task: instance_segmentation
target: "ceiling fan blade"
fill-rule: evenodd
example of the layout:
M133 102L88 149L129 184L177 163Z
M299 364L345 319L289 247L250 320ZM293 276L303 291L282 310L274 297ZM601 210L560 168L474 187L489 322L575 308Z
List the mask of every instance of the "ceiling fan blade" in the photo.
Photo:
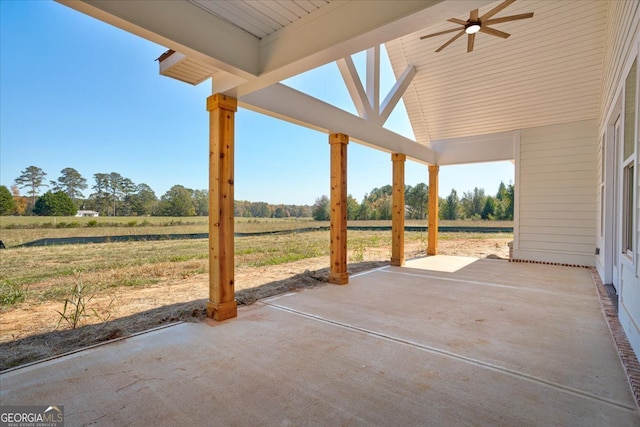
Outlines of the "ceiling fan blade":
M470 21L474 22L478 20L478 16L479 10L477 9L475 9L470 12Z
M453 32L458 31L460 31L460 28L456 28L448 30L447 30L431 34L420 37L420 40L436 36Z
M488 25L492 25L494 24L506 22L530 18L534 16L533 12L529 13L527 13L516 15L514 15L503 17L488 20L484 22L483 23L483 24Z
M480 27L480 32L498 37L505 39L509 37L511 35L508 33L504 32L491 28L484 26Z
M445 48L463 35L465 34L465 33L464 29L457 34L443 45L438 49L435 51L436 53L441 51Z
M467 24L467 22L463 20L455 18L451 18L447 20L449 21L447 22L457 23L455 24L463 25L463 26Z
M468 35L468 40L467 53L469 53L473 51L475 39L476 34L474 33Z
M483 22L487 19L493 16L501 11L516 1L517 0L507 0L502 3L489 11L480 17L480 20Z

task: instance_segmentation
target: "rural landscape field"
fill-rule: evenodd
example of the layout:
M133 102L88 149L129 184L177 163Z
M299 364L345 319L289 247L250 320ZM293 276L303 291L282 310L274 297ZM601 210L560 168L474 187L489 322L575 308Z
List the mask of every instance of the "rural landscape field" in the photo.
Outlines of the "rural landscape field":
M208 231L207 217L109 217L87 218L65 217L0 217L0 238L7 247L0 252L0 357L2 369L179 320L196 320L204 317L205 300L208 296L208 247L206 238L185 238L179 235L201 236ZM305 287L321 286L326 282L329 263L329 223L308 218L236 218L235 258L236 298L240 304L249 304L260 298ZM440 232L439 253L446 254L499 258L508 258L508 243L514 237L510 231L482 232L483 227L512 227L511 221L441 221L443 227L473 227L475 231ZM390 221L353 221L348 232L349 272L355 272L386 265L391 255ZM37 240L88 236L135 236L138 240L104 243L73 244L33 246L24 245ZM405 254L407 258L425 256L428 235L421 231L405 231ZM406 221L407 228L426 225L426 221ZM156 236L154 241L143 236Z

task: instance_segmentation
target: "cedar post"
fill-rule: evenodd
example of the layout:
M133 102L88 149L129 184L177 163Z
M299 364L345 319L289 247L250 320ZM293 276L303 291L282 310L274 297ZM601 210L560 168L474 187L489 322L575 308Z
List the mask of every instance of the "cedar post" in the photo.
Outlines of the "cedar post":
M219 321L232 318L237 316L237 304L235 300L234 283L234 116L237 109L237 100L221 94L214 94L207 99L207 109L210 114L209 190L209 300L207 304L207 316Z
M404 236L405 202L405 166L406 154L392 153L391 155L393 167L392 200L392 248L391 265L398 266L403 266L405 261L404 250Z
M329 135L329 142L331 150L331 179L330 202L331 211L330 216L330 272L328 280L330 283L342 285L348 283L347 260L347 145L349 141L349 136L339 133Z
M429 171L429 182L428 221L428 240L427 255L437 255L438 233L438 218L439 214L438 203L439 202L438 195L438 179L439 165L429 165L428 169Z

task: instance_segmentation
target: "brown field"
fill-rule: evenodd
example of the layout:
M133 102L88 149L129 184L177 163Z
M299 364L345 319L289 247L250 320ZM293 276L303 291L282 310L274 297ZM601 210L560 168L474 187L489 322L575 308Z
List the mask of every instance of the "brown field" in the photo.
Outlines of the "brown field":
M36 247L9 247L0 253L0 369L42 358L174 321L203 318L205 300L208 295L208 260L206 239L194 240L171 240ZM247 304L264 297L301 288L324 285L328 273L329 257L329 231L315 231L304 233L243 237L236 237L236 297L240 304ZM0 239L24 242L40 238L97 235L118 235L128 231L144 234L207 232L206 219L173 219L173 225L158 223L142 226L125 225L71 228L0 229ZM507 243L514 237L509 233L440 233L439 253L480 257L508 258ZM390 257L390 231L348 231L349 271L355 272L386 264ZM315 227L329 224L306 220L243 219L236 221L236 231L249 232ZM405 232L405 257L423 256L426 249L426 232ZM357 222L356 225L389 225L389 222ZM77 304L85 309L73 311Z

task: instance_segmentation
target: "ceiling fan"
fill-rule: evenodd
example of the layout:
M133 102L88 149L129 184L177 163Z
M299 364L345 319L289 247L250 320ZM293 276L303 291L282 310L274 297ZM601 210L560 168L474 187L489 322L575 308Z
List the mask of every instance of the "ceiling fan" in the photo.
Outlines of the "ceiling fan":
M464 35L468 34L467 47L467 53L472 52L474 47L476 33L480 32L486 34L506 39L511 34L488 27L491 25L512 21L531 18L534 14L533 12L496 18L490 19L495 15L516 1L517 0L506 0L483 15L479 17L479 10L475 9L470 12L469 20L465 21L454 18L448 19L448 21L462 26L462 28L455 28L420 37L420 40L440 35L454 32L458 32L456 35L440 47L434 52L439 52Z

